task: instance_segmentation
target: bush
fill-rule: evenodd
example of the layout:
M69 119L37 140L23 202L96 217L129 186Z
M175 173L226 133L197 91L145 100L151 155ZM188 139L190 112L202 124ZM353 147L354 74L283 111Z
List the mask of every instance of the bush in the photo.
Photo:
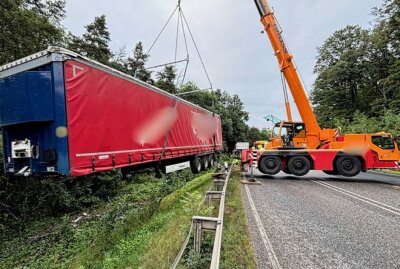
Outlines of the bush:
M343 118L335 120L335 126L340 127L343 133L373 133L383 131L389 132L396 136L400 136L400 118L396 112L392 110L389 110L380 117L378 118L373 118L369 117L362 113L356 112L352 121Z
M0 185L4 187L0 193L0 225L23 229L27 221L39 218L43 216L58 216L62 214L76 211L93 205L103 200L107 200L115 194L120 184L120 174L116 171L110 171L78 178L60 177L56 176L34 177L0 177Z

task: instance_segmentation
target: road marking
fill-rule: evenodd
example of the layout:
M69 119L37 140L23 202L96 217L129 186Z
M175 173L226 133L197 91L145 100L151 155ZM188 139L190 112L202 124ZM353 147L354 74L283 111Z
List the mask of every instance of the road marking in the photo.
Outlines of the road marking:
M341 193L369 204L382 209L389 212L397 215L400 216L400 209L395 207L390 206L372 199L366 197L347 190L341 188L327 183L316 180L314 180L310 179L310 181Z
M268 255L269 260L273 269L281 269L278 259L274 251L271 243L262 224L262 222L254 204L251 194L247 185L245 185L245 188L251 208L253 212L255 219L257 225L262 239Z

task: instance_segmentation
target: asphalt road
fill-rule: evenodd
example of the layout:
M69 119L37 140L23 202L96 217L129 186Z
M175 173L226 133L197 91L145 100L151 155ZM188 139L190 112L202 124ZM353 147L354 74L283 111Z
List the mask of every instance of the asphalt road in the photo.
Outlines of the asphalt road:
M273 177L262 175L256 172L256 178L262 185L242 185L242 193L244 198L251 236L259 268L393 268L400 268L400 177L395 177L377 174L365 173L350 179L337 176L328 176L321 172L313 172L302 178L297 178L281 173Z

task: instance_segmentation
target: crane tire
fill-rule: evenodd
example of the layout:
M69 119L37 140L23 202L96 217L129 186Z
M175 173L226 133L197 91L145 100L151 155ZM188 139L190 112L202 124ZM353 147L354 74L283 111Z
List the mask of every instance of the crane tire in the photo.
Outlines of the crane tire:
M288 162L288 168L289 172L296 176L302 176L306 175L310 170L311 168L311 164L310 160L307 157L303 156L293 156L295 157L291 157Z
M274 175L280 172L281 170L281 168L282 162L280 158L276 156L264 156L260 158L259 165L259 171L265 174L270 175Z
M336 168L339 174L346 177L352 177L356 176L360 173L362 169L362 165L360 160L357 157L353 156L341 156L336 160L335 165Z

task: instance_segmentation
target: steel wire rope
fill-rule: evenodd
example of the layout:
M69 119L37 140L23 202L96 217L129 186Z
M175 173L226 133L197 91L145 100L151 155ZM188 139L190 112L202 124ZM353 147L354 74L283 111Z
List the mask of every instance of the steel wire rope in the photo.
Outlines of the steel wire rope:
M280 33L279 33L281 37L284 44L285 49L287 50L289 54L293 55L290 49L287 45L287 43L285 37L284 37L282 28L276 16L274 14L275 12L272 8L272 15L274 18L276 22ZM304 88L308 96L310 96L310 92L303 78L302 74L298 68L297 65L296 61L293 57L292 61L294 65L295 69L299 75L302 85Z

